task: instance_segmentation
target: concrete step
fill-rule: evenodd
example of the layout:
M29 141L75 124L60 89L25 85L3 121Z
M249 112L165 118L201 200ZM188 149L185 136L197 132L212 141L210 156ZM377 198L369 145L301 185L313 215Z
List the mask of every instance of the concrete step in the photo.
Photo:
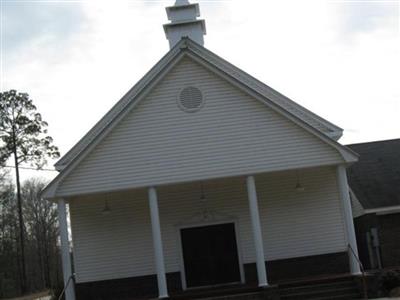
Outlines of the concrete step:
M354 288L340 288L336 289L325 289L311 290L299 292L291 293L284 294L280 293L282 299L300 300L303 299L326 299L324 298L328 296L331 297L339 297L344 295L355 294L359 296L358 291Z
M200 300L221 299L241 299L240 297L244 297L242 299L257 299L255 295L262 293L264 290L256 286L246 286L239 285L235 286L230 286L217 288L207 289L202 289L183 292L182 294L177 294L170 297L171 300L183 300L196 299ZM274 288L277 290L277 287Z
M353 282L353 277L350 275L340 275L342 276L324 277L318 278L318 277L310 279L309 278L303 279L295 280L284 282L280 282L279 285L280 287L285 288L295 287L302 286L312 286L321 284L338 283L346 283Z
M310 282L304 282L292 283L285 285L279 286L279 293L282 300L306 300L310 299L314 300L337 299L335 300L348 299L357 299L361 298L359 292L355 283L351 277L346 278L341 278L326 280Z
M330 296L319 298L315 298L312 300L350 300L361 299L359 294L357 293L353 293L351 294L347 294L340 296ZM308 299L310 298L306 298L304 299Z
M254 293L234 294L230 295L226 295L222 296L205 298L199 299L200 300L261 300L265 299L264 295L260 292L254 292Z
M308 285L295 286L284 288L280 287L281 293L281 295L310 291L329 289L343 289L347 288L354 289L355 287L354 283L346 281L347 282L335 282L323 283Z

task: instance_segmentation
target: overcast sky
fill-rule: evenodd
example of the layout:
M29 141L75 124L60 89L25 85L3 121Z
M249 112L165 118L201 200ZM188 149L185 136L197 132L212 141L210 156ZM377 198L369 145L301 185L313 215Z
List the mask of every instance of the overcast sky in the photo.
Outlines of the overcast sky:
M206 20L207 32L205 39L206 47L302 105L344 129L344 136L340 141L345 144L395 138L400 138L400 0L393 1L263 0L200 1L201 17ZM170 49L161 26L167 21L164 7L173 5L174 1L117 0L59 1L38 1L1 0L1 66L0 91L15 89L22 92L28 92L49 125L49 130L63 155ZM50 179L55 172L39 173ZM33 175L25 172L23 176Z

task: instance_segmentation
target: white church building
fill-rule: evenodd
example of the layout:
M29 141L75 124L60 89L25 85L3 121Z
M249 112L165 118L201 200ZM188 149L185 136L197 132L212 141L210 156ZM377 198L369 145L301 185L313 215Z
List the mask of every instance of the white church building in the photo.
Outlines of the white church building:
M170 22L163 27L171 50L63 157L55 165L60 174L43 191L44 198L57 202L59 211L64 279L66 286L66 299L133 299L166 298L192 291L230 285L259 287L267 290L285 280L336 274L360 274L360 269L356 258L357 250L345 167L357 161L358 155L338 142L342 129L294 102L203 47L206 21L199 19L199 5L179 0L166 10ZM67 210L70 216L71 234L68 233Z

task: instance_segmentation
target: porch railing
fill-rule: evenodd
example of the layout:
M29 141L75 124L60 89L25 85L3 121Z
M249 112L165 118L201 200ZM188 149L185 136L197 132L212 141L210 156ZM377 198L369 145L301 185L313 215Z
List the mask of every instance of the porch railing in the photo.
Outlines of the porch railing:
M74 274L72 274L68 279L68 280L63 289L61 293L57 299L60 300L61 300L64 295L66 290L71 282L72 281L74 280Z
M349 243L348 245L349 253L355 258L360 268L362 275L363 293L364 299L368 299L368 291L366 277L366 273L363 265L358 256L353 249Z

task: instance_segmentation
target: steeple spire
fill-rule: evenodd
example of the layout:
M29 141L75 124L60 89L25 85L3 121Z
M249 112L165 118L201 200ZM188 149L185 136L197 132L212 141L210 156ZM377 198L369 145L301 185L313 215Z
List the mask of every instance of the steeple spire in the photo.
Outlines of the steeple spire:
M206 33L205 21L201 19L196 18L200 16L199 3L192 4L187 0L176 0L174 6L167 7L166 10L168 18L171 22L164 25L164 29L166 36L169 41L170 49L184 37L188 37L201 45L204 45L204 37L203 37Z

